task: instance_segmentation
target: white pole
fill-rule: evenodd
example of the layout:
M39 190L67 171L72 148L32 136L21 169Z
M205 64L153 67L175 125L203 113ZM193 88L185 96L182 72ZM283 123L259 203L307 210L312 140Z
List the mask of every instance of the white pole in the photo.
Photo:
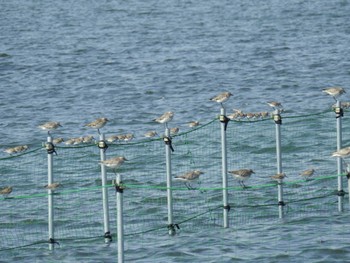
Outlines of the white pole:
M124 261L124 234L123 213L123 189L121 185L122 181L122 175L117 173L116 178L116 188L117 214L117 227L118 257L118 263L123 263Z
M53 194L53 190L48 187L48 224L49 244L49 250L53 250L54 248L55 241L54 236L54 205ZM54 147L52 143L52 137L49 132L47 139L46 150L47 148L48 154L48 180L47 184L48 186L52 184L54 182L53 177L53 159Z
M221 107L221 113L220 117L221 127L221 135L222 157L222 176L223 198L223 227L228 229L229 225L229 219L228 215L230 208L228 202L228 192L227 188L228 188L227 167L227 150L226 137L226 133L227 119L225 109L224 107Z
M106 186L107 184L107 176L106 169L105 165L101 165L101 170L102 190L103 209L104 221L104 231L105 243L108 243L112 241L112 238L110 233L109 216L108 195L108 190ZM105 151L106 150L105 137L103 133L100 133L100 140L99 144L100 152L100 160L102 161L106 160L106 156Z
M172 188L171 166L171 152L172 148L170 134L170 130L167 126L165 130L165 135L164 139L165 143L166 165L166 169L167 193L168 216L168 231L169 235L175 235L176 233L175 228L173 222L173 211Z
M277 108L274 113L274 117L276 132L276 149L277 169L277 173L280 174L282 173L282 161L281 140L281 129L282 119L280 113L280 112ZM278 198L279 214L279 218L283 218L283 209L284 205L283 198L283 187L282 180L278 180Z
M338 175L337 179L338 183L338 211L341 212L343 211L343 199L344 195L343 186L342 176L341 175L343 170L342 163L342 158L338 156L337 161L337 171ZM336 113L337 141L337 150L340 150L342 147L342 121L343 111L341 107L341 103L338 99L336 102Z

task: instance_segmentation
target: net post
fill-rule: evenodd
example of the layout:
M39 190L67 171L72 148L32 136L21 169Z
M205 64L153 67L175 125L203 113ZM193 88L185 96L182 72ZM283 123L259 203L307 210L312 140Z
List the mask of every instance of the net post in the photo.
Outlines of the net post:
M47 188L48 194L48 226L49 246L49 250L54 250L55 241L54 236L54 199L53 190L49 187ZM54 146L52 142L53 141L52 137L50 133L48 133L46 148L48 156L48 177L47 186L51 185L54 181L53 176L53 160Z
M171 151L173 151L173 149L171 143L170 130L166 125L165 131L165 135L164 139L165 145L166 165L166 174L167 192L167 196L168 216L168 226L172 226L174 225L173 220L173 208L172 191L172 187L171 166ZM168 231L169 235L174 235L176 234L175 229L174 227L168 227Z
M124 261L124 233L123 212L123 194L122 179L122 175L118 173L116 176L116 183L115 185L116 189L116 193L117 213L117 239L118 259L118 263L123 263Z
M342 147L342 124L343 110L341 106L341 103L338 99L336 102L336 106L335 111L336 115L337 143L337 151L339 151ZM343 182L341 174L342 174L343 168L342 158L341 157L337 157L337 175L338 173L337 179L338 187L338 193L343 193ZM343 201L344 195L340 194L338 194L338 210L339 212L343 212Z
M276 109L273 114L273 118L275 122L276 145L276 150L277 170L277 174L281 174L282 172L282 157L281 136L281 132L282 118L279 109ZM279 218L282 219L283 217L283 209L284 205L283 198L283 187L282 180L278 180L278 198Z
M228 188L227 167L227 152L226 133L227 121L226 112L224 107L221 107L220 113L221 131L221 138L222 160L222 177L223 199L223 227L228 229L229 225L229 219L228 215L229 211L228 196L228 192L227 188Z
M108 199L107 179L107 176L106 169L105 165L101 165L101 176L102 196L103 208L104 228L104 233L105 243L108 243L112 241L112 239L110 233L110 227ZM98 146L100 150L100 161L102 161L106 160L106 156L105 151L106 153L107 146L105 142L105 137L104 133L100 133Z

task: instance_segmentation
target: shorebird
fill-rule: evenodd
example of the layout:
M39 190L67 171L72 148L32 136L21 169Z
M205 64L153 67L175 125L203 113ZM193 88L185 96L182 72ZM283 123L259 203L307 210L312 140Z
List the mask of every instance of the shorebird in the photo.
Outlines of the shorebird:
M55 144L59 144L63 142L64 142L64 138L59 137L59 138L52 139L54 140L52 141L54 145Z
M342 148L341 149L332 153L332 157L338 157L342 158L343 162L347 165L349 165L345 162L345 158L349 157L350 155L350 146Z
M20 153L25 151L29 148L28 147L27 145L21 145L23 146L18 146L10 148L5 149L4 152L5 152L11 155L12 154Z
M212 101L214 101L221 104L222 108L223 106L222 102L223 103L226 102L233 94L230 92L225 92L221 93L209 99Z
M313 169L308 169L303 171L299 174L299 175L307 180L314 174L315 170Z
M125 142L130 141L134 139L134 135L130 133L128 134L124 134L124 141L127 141Z
M276 110L278 109L279 110L283 109L283 107L281 103L276 101L271 101L266 103L268 104L268 105Z
M191 186L191 182L193 182L199 179L200 175L204 173L203 172L199 170L192 170L194 171L190 171L184 174L179 176L175 176L175 180L176 179L180 181L183 181L188 189L191 190L195 189Z
M104 165L110 168L114 169L114 173L116 173L117 168L121 166L124 162L124 161L128 161L127 160L124 156L120 156L116 157L113 157L109 159L102 161L98 162L102 165Z
M349 156L350 154L350 146L342 148L341 149L332 153L332 157L339 157L344 158Z
M62 127L60 123L59 122L55 122L51 121L38 126L40 128L43 130L47 130L48 132L49 135L50 133L50 131L55 130L60 127Z
M279 181L285 179L283 178L287 177L285 173L278 173L270 177L271 179Z
M88 127L95 129L97 129L98 133L100 134L100 133L99 129L105 126L106 124L109 120L110 119L108 119L104 117L103 118L99 118L94 121L91 122L83 126Z
M195 127L199 125L200 124L199 121L192 121L188 123L189 127Z
M43 186L47 189L54 190L62 185L59 183L53 183L51 184L50 184Z
M83 137L82 138L82 142L85 143L89 143L93 141L95 139L94 136L90 135L88 135Z
M174 113L170 111L163 114L163 115L153 120L156 122L160 123L165 124L166 129L168 127L167 124L167 123L173 119L174 115Z
M12 187L8 186L0 190L0 194L4 196L4 198L8 198L7 197L12 191L13 190Z
M66 146L67 145L71 145L76 144L77 138L71 138L65 141Z
M148 138L151 138L156 136L157 135L158 135L156 131L149 131L145 133L144 136Z
M336 102L338 98L339 97L343 94L346 93L345 89L341 87L328 87L330 88L326 88L322 90L324 92L333 97Z
M244 181L248 179L254 173L255 175L255 172L251 169L242 169L238 170L228 171L228 173L232 174L234 178L236 178L239 182L240 185L244 188L246 188Z
M106 138L108 139L105 139L109 142L114 142L118 140L119 136L120 135L112 135Z
M172 135L174 135L178 134L178 133L180 129L177 127L172 128L170 130L170 134Z

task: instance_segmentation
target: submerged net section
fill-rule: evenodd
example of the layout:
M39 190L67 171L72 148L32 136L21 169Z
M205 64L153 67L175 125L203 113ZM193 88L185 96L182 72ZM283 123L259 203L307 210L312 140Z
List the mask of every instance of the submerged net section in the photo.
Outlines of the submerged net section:
M167 236L169 227L174 227L176 231L193 233L206 228L219 228L223 227L221 124L217 118L203 125L195 127L172 137L171 169L172 177L173 226L168 225L165 146L162 136L153 139L136 138L132 141L109 143L106 152L106 158L125 156L127 160L120 168L114 169L107 168L110 229L113 239L116 239L116 191L113 181L118 173L122 174L124 190L124 230L127 249L131 251L145 247L155 235L158 239ZM298 217L338 212L337 172L336 159L331 157L331 153L336 150L335 114L331 111L318 114L283 118L281 127L283 172L287 175L283 182L284 217ZM251 169L255 172L245 183L245 189L229 173L228 178L229 219L231 227L264 221L278 220L279 212L277 182L270 178L276 171L276 125L272 119L231 121L227 125L227 143L228 171L242 169ZM53 155L54 163L54 181L61 184L54 192L54 212L55 240L61 243L76 244L85 240L104 243L104 237L100 152L95 143L79 146L56 146L57 155ZM21 247L48 244L48 193L45 187L47 183L47 153L44 147L33 147L25 153L0 159L0 190L7 186L13 186L12 194L0 196L1 209L0 240L0 251L9 250ZM203 172L198 181L186 184L175 177L194 170L199 170ZM299 174L308 169L315 169L314 175L307 180ZM341 175L345 184L346 178L345 173ZM350 126L344 121L344 129Z

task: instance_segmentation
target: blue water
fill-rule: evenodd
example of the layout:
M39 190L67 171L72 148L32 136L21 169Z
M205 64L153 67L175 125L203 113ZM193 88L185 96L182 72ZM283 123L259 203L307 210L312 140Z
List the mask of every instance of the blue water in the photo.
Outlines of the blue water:
M111 121L103 130L108 133L133 132L136 138L148 130L155 129L153 119L169 109L176 113L172 125L181 125L193 119L206 122L218 115L218 106L208 99L226 89L235 95L226 103L228 113L235 107L248 111L269 111L266 101L277 100L283 104L287 114L297 114L327 110L334 100L320 91L325 87L337 85L347 88L350 81L350 29L348 25L350 16L350 4L348 0L321 1L215 1L211 0L197 1L176 0L172 1L21 1L0 1L0 148L21 144L38 145L47 136L36 127L49 120L61 122L63 127L58 135L65 137L76 137L90 133L82 126L98 117L108 117ZM174 239L164 238L165 251L154 253L146 247L128 248L134 261L147 262L244 262L344 262L350 251L342 242L337 242L338 237L346 232L346 216L339 215L333 223L332 218L311 218L278 226L270 225L243 228L235 233L223 230L219 234L223 239L215 238L216 230ZM98 262L104 252L112 256L115 251L98 246L97 253L92 255L84 251L56 252L52 259L64 262ZM49 251L31 251L32 263ZM275 246L279 240L286 246L272 251L268 244L272 239ZM183 241L188 250L182 250L178 243ZM326 241L322 234L330 230ZM25 252L18 258L24 262ZM349 100L349 92L342 99ZM349 140L345 131L344 140ZM171 246L177 248L169 252Z

